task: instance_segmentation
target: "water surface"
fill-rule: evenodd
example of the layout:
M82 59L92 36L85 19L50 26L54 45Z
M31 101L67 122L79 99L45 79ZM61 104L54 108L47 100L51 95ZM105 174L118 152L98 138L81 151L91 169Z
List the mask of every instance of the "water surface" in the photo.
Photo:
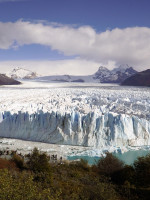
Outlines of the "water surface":
M132 165L137 158L142 156L146 156L149 152L150 154L150 150L138 150L134 151L130 151L123 153L113 153L116 157L123 161L125 164ZM96 157L98 156L93 157L87 156L68 156L68 160L73 160L82 159L80 158L87 160L90 165L94 164L100 159L102 158L100 157Z

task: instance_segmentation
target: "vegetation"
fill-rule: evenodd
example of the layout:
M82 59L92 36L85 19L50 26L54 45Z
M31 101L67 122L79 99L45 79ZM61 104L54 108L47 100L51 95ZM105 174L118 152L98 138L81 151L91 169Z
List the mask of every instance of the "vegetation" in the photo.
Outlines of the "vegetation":
M106 157L101 158L97 164L98 169L100 174L102 174L108 176L112 176L114 173L119 171L123 169L124 165L124 163L116 157L114 156L110 153L106 153Z
M141 187L150 187L150 154L148 154L148 155L144 157L140 157L134 162L134 166L136 179L136 184Z
M126 165L111 154L107 153L106 157L102 158L95 165L91 166L88 165L87 161L81 159L79 162L75 162L51 163L49 161L49 157L45 153L41 153L35 148L26 161L19 155L13 153L12 159L8 160L0 158L0 200L71 200L148 200L150 195L150 155L138 158L134 163L133 166Z

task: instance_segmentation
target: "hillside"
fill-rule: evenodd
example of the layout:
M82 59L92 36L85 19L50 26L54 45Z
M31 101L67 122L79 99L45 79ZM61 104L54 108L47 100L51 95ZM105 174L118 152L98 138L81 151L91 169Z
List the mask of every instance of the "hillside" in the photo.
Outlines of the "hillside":
M17 85L22 83L20 82L8 77L4 74L0 74L0 85Z
M147 69L147 70L140 72L128 78L124 81L123 81L121 85L134 86L150 86L150 69Z

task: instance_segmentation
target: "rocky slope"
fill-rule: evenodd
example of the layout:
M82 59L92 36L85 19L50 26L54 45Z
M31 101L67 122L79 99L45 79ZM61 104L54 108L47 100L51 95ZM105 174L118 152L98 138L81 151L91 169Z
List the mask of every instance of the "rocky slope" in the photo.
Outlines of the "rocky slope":
M140 72L128 78L124 81L123 80L122 85L133 86L150 86L150 69L147 69L147 70Z
M22 84L20 82L8 77L4 74L0 74L0 85L15 85Z

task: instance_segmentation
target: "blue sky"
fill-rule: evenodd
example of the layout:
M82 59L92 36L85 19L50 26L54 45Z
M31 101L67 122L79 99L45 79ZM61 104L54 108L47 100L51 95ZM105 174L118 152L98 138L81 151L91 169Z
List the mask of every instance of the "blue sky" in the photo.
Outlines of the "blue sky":
M121 28L137 26L150 26L150 14L149 10L150 6L150 0L21 0L16 1L2 0L3 3L0 4L0 19L5 22L10 21L15 21L21 18L25 20L46 20L50 22L55 22L65 24L89 25L100 31L105 31L108 27L112 29L117 27Z
M37 70L41 73L48 70L50 74L63 73L70 73L81 74L94 72L98 66L102 64L111 68L124 63L131 65L140 70L148 67L150 60L148 59L149 55L149 43L148 43L150 36L149 32L150 24L150 11L149 13L150 4L150 0L0 0L0 20L1 24L0 29L0 71L10 67L11 62L15 66L22 65L25 67ZM47 63L42 71L40 67ZM62 67L57 67L61 63Z

